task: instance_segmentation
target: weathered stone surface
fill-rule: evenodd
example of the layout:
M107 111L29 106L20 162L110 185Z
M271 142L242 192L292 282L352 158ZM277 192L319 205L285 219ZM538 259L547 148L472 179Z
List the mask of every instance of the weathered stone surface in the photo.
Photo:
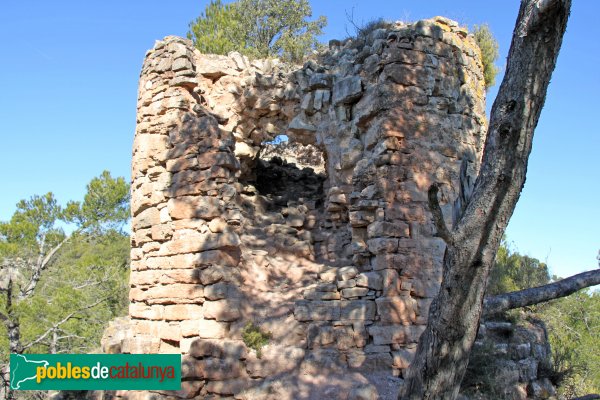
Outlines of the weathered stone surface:
M195 319L201 318L203 314L203 309L201 305L195 304L176 304L172 305L165 305L164 307L163 318L168 321L171 320L178 320L176 321Z
M372 301L362 300L353 300L349 301L341 301L341 318L347 320L373 320L375 317L375 311L376 313L375 305Z
M204 234L192 231L190 231L184 235L183 235L161 245L159 254L164 255L169 255L201 252L209 250L229 248L234 248L240 245L239 236L234 232L226 232L213 234L211 233Z
M239 272L235 269L231 267L215 265L201 271L199 275L201 283L205 285L211 285L221 281L228 282L237 282L239 279Z
M239 290L235 284L223 282L219 282L205 287L204 290L204 295L206 299L211 300L218 300L228 298L235 298L240 296Z
M358 76L352 76L350 77L344 78L338 81L334 84L333 91L332 99L334 106L341 103L346 104L352 103L358 100L362 95L362 79Z
M239 361L230 359L206 358L198 361L198 367L204 379L221 381L227 379L236 378L240 376L243 368L241 363Z
M146 228L152 227L152 226L160 223L160 217L159 210L155 208L150 208L143 211L138 215L134 219L132 227L136 230Z
M360 287L366 287L370 289L377 290L383 290L383 282L382 275L377 272L367 272L359 274L356 278L356 285Z
M370 251L375 254L386 253L390 253L395 252L398 248L398 239L384 238L376 238L370 239L367 242L369 250Z
M332 76L324 73L316 73L312 75L311 74L309 81L309 89L311 90L323 88L327 88L331 87L332 78L334 78Z
M339 320L340 316L340 301L297 301L294 310L294 315L298 321L309 321L313 320L318 321Z
M370 384L366 385L360 385L352 389L348 397L348 400L376 400L380 397L378 393L377 388L373 385Z
M246 347L242 341L232 340L197 339L191 343L188 353L191 356L198 358L207 357L232 359L237 360L246 358L248 354Z
M196 218L211 219L219 216L223 213L220 209L220 202L218 198L199 196L184 196L176 198L170 199L167 204L171 218L176 219L192 219Z
M424 327L431 300L440 286L444 245L436 235L427 203L427 188L436 181L443 189L444 212L448 214L458 193L460 161L468 154L471 178L476 174L483 144L484 94L481 66L473 39L457 26L439 18L422 23L398 25L373 31L356 52L350 44L338 43L326 54L309 61L299 69L274 60L250 60L234 52L225 57L200 54L189 41L169 36L147 54L140 79L137 123L132 165L131 328L106 343L113 349L185 353L184 383L190 391L170 396L216 398L235 395L259 380L301 367L317 376L346 366L399 373L408 366L407 344L412 349ZM255 323L269 337L261 358L241 344L246 324ZM543 353L538 343L516 343L502 344L507 356L524 359ZM373 392L359 381L343 391L343 398L372 398ZM288 135L288 145L269 144L279 133ZM522 376L530 377L532 363L522 362ZM314 396L331 399L332 392Z
M211 339L219 339L224 338L227 332L227 324L213 320L206 319L204 320L200 320L198 326L198 334L200 338Z
M222 300L214 301L205 301L203 310L204 312L204 317L207 319L214 319L218 321L233 321L238 319L241 315L241 303L238 299L232 298Z
M246 365L246 369L249 376L253 378L262 378L282 373L293 370L298 367L304 358L305 354L305 350L297 347L286 347L273 345L269 345L262 350L261 358L258 358L255 353L250 353Z
M209 393L212 393L225 396L236 395L241 392L245 389L251 386L252 381L244 377L241 378L227 379L216 381L210 381L206 384L206 388Z
M392 364L392 357L389 352L375 353L365 353L357 350L348 352L348 366L353 369L359 369L367 371L388 370Z
M196 72L208 78L218 78L225 75L239 75L238 74L234 61L228 57L224 56L207 54L203 54L202 57L198 57L196 60Z
M377 345L390 344L395 344L416 343L421 334L425 328L424 326L413 326L383 325L367 327L368 332L373 338L373 343Z
M416 351L416 347L409 348L402 348L398 350L392 352L393 364L394 367L403 369L407 368L412 361L414 357Z
M305 121L301 117L297 116L291 122L288 127L288 130L294 133L299 134L306 134L310 135L315 133L317 129L315 126Z
M343 267L338 270L337 273L337 278L342 281L348 280L354 278L358 275L359 272L357 268L353 266L346 266L348 267Z
M391 223L382 221L377 221L369 224L367 231L369 238L384 237L408 237L410 236L408 224L400 222Z
M409 325L416 321L416 314L414 308L412 299L405 297L383 297L376 299L378 313L381 317L381 321L384 323Z
M341 293L343 297L348 298L366 296L369 290L368 288L358 287L351 287L353 288L342 289Z

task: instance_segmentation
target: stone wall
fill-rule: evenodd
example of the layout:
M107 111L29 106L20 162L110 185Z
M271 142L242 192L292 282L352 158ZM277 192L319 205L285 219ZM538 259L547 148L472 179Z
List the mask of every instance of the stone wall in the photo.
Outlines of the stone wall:
M500 320L481 321L477 339L472 350L468 369L462 387L463 394L459 400L473 400L493 398L517 400L536 399L556 399L556 391L551 380L553 376L553 370L550 347L546 328L544 323L523 312L514 321Z
M259 398L254 390L286 377L344 371L400 376L410 363L417 341L427 322L428 308L439 287L445 243L437 237L427 205L427 190L434 181L440 186L440 200L449 225L459 205L459 187L468 187L478 168L485 126L485 94L479 50L472 37L454 22L440 17L371 31L365 43L332 41L327 51L298 68L272 60L249 60L237 53L221 56L199 54L188 40L168 36L147 53L140 77L137 122L132 165L132 238L129 318L109 326L103 341L104 351L129 353L176 352L183 354L183 384L176 396ZM320 152L325 166L319 169L264 156L266 143L282 133L296 146L308 145ZM250 322L272 337L260 358L242 342L242 331ZM116 393L115 397L148 398L146 393ZM342 388L337 392L341 399L362 388Z

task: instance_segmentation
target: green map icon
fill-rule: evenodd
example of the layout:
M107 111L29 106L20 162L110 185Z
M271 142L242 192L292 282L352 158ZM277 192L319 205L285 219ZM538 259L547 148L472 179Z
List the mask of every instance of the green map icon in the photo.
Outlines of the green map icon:
M45 360L34 360L28 359L26 355L18 354L10 354L10 366L11 374L10 387L14 390L18 390L21 388L21 384L27 381L36 379L37 367L47 367L50 363Z
M26 390L179 390L181 386L181 354L175 354L10 354L10 388L15 391Z

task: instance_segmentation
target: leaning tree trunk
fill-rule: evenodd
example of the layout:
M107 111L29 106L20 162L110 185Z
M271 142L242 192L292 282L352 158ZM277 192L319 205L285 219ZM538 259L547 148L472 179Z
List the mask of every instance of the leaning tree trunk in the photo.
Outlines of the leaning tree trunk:
M428 325L419 342L414 360L409 367L399 399L406 400L411 399L450 400L456 398L468 363L469 354L476 336L489 272L508 221L513 212L523 186L535 127L545 100L546 92L562 41L570 9L571 0L522 0L509 54L506 73L493 107L480 170L471 198L461 218L451 231L445 226L437 198L437 186L432 185L429 198L438 232L447 245L444 261L443 279L439 293L431 306Z

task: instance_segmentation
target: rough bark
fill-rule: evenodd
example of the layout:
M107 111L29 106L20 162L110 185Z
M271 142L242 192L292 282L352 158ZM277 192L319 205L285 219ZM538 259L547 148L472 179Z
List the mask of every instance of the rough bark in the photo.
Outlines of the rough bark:
M9 280L6 291L6 316L3 315L3 319L7 330L7 334L9 341L9 349L10 353L22 353L23 349L21 344L20 331L20 322L18 317L15 313L13 305L13 285L12 278L9 278Z
M578 397L572 400L591 400L600 399L600 395L596 394L590 394L580 397Z
M512 309L537 304L554 299L567 296L581 289L596 285L600 285L600 269L581 273L546 285L489 297L484 300L484 309L483 314L488 315L500 313Z
M440 292L431 306L428 325L419 342L414 360L408 368L404 385L399 398L405 400L411 399L450 400L456 399L464 375L482 311L488 275L502 236L524 185L527 165L535 127L542 109L547 89L561 44L570 9L570 0L524 0L521 4L507 62L506 74L493 107L480 172L475 183L472 196L461 218L453 229L442 228L440 232L447 244L444 260L444 272ZM437 196L429 196L433 211L437 210ZM437 220L436 226L441 227L443 220Z

